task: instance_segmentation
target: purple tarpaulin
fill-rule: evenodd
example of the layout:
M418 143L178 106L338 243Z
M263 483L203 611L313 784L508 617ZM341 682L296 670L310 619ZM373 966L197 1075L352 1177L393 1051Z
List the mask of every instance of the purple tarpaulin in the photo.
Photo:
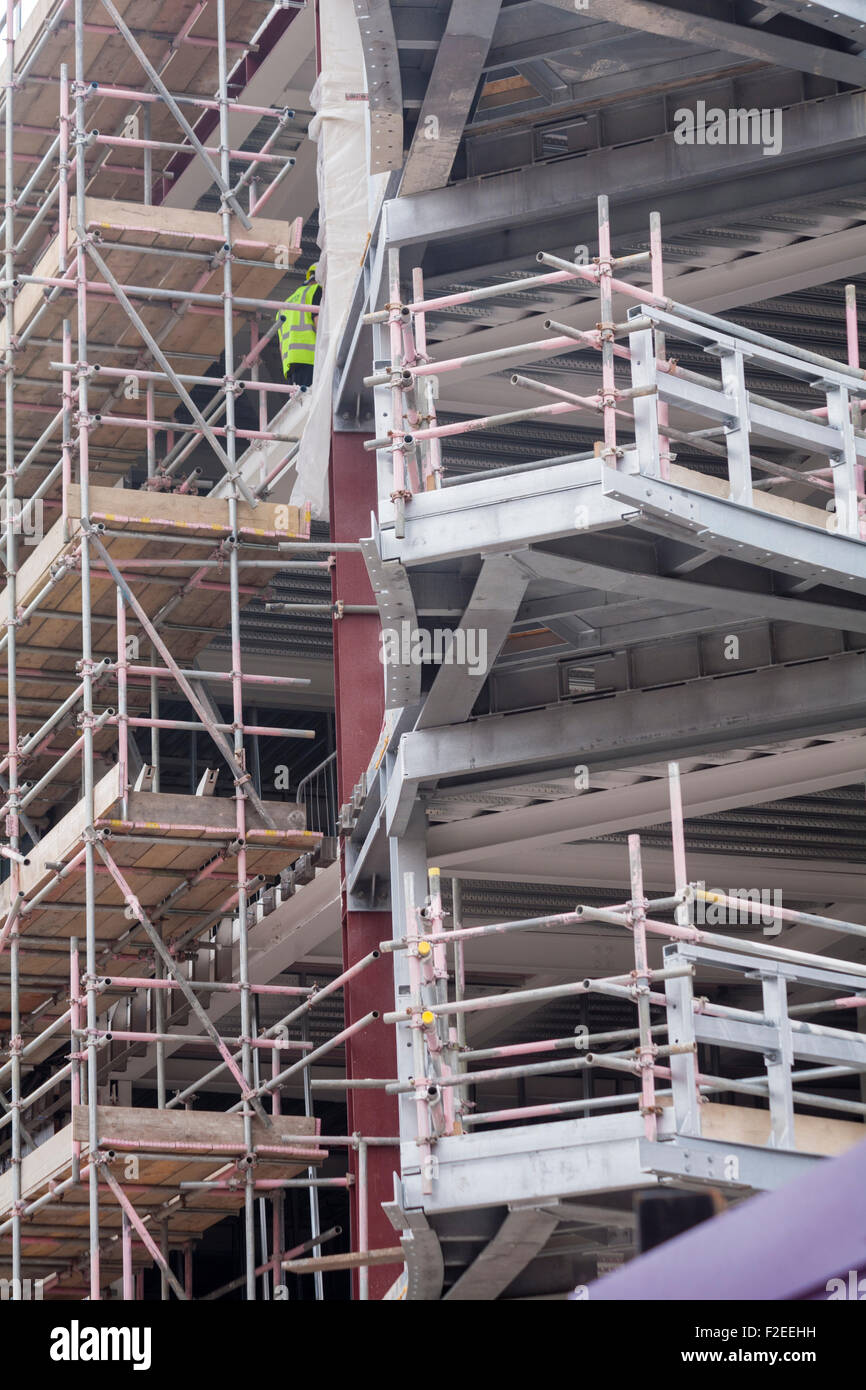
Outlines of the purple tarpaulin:
M778 1190L746 1200L733 1209L690 1230L572 1295L572 1299L606 1300L778 1300L844 1298L866 1300L866 1280L860 1285L866 1265L866 1142L862 1142L841 1157L818 1162L812 1171Z

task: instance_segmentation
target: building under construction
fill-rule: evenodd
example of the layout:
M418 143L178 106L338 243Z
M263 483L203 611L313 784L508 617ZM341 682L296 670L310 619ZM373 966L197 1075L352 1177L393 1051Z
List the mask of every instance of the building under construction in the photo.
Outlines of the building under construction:
M3 20L2 429L0 738L0 1279L5 1299L47 1301L817 1299L866 1266L862 1197L866 1168L866 382L858 333L866 297L866 0L706 0L6 0ZM788 1251L792 1211L806 1214L807 1251Z

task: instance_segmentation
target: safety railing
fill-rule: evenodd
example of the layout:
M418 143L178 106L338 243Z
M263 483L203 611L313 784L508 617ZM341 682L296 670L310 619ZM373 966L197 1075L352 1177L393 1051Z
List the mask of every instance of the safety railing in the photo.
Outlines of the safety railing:
M588 453L492 471L497 475L596 457L610 467L668 479L674 443L726 462L730 501L752 506L755 490L808 482L833 500L826 529L842 536L862 536L866 434L861 427L866 375L860 366L855 286L845 287L846 364L683 305L665 296L660 216L650 214L650 250L613 257L607 198L599 197L598 256L586 264L541 252L536 259L550 270L543 274L425 299L421 272L414 271L412 302L402 301L398 253L391 251L388 307L368 314L365 321L374 327L376 361L388 361L364 382L378 393L378 417L388 429L364 445L391 461L396 538L404 535L406 505L415 493L474 481L476 475L444 479L440 441L449 437L569 414L601 415L599 439ZM570 282L598 291L599 322L584 329L551 319L543 320L545 336L508 347L450 358L432 359L427 344L428 315L507 294L528 294ZM437 418L438 380L446 374L474 368L497 371L510 367L525 368L510 375L517 408L490 415L440 424ZM585 395L524 373L532 359L589 352L601 355L600 387ZM810 410L747 390L746 365L817 392L824 400ZM800 448L827 458L827 465L792 468L752 450L752 439ZM690 371L668 357L665 342L670 336L700 347L717 376ZM671 408L709 422L709 427L679 429L670 423ZM640 267L650 270L651 288L628 283L617 273ZM632 385L621 389L614 378L617 359L629 363ZM614 320L614 303L626 299L636 304L621 323ZM530 394L546 398L538 405L520 405Z
M326 836L335 836L338 813L336 766L336 752L332 752L310 772L303 777L298 784L296 800L305 809L307 829L319 832Z
M528 919L462 927L457 897L454 926L446 927L437 869L431 869L424 903L416 903L411 874L404 885L406 931L380 944L383 951L408 955L409 994L384 1020L399 1030L397 1056L411 1059L396 1078L357 1083L415 1099L415 1143L421 1155L422 1191L434 1192L436 1144L483 1125L518 1125L531 1120L638 1107L647 1139L656 1139L664 1108L672 1106L677 1134L701 1135L701 1104L728 1092L748 1097L768 1110L770 1147L795 1150L794 1116L803 1110L830 1111L864 1120L866 1103L829 1092L840 1077L866 1073L866 1033L856 1028L857 1010L866 1007L866 964L781 946L773 937L784 927L797 926L866 940L866 926L781 906L777 894L764 893L756 905L739 895L711 891L688 880L678 765L670 764L669 773L676 887L672 894L649 900L644 894L640 836L629 836L630 899L607 908L579 905L572 911ZM577 978L548 986L467 997L463 953L466 943L516 932L561 931L590 924L632 936L634 967L628 972L601 978ZM575 1037L546 1038L477 1049L468 1047L460 1023L479 1013L594 995L630 1002L636 1009L635 1027ZM568 1077L587 1071L632 1076L635 1091L478 1111L469 1097L480 1088L541 1077ZM733 976L740 984L760 982L761 1007L739 1008L694 991L697 972ZM719 1075L701 1070L698 1048L702 1045L761 1055L764 1067L754 1075ZM706 930L709 904L736 927L756 914L766 933L759 938ZM810 1014L853 1013L852 1028L810 1022ZM789 1004L788 989L794 985L822 996L810 1002ZM665 943L661 966L650 965L649 945L656 937ZM530 1054L533 1061L511 1061Z

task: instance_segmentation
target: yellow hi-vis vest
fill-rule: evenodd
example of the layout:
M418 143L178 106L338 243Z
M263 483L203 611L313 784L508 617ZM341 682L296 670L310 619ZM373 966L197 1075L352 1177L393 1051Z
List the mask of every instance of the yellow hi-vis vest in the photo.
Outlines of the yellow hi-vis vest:
M278 336L283 372L286 377L292 366L300 364L314 365L316 334L315 315L298 310L278 310ZM315 280L310 280L287 298L286 305L307 305L312 304L320 288Z

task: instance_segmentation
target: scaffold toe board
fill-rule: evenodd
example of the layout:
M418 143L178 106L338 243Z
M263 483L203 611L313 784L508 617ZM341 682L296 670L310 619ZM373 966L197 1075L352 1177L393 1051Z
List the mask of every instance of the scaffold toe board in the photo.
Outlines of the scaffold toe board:
M769 1144L772 1131L770 1110L762 1106L747 1107L713 1102L700 1106L701 1134L706 1139L725 1141L746 1145L765 1146ZM822 1116L794 1114L794 1146L798 1152L835 1157L864 1139L864 1124L859 1122Z

